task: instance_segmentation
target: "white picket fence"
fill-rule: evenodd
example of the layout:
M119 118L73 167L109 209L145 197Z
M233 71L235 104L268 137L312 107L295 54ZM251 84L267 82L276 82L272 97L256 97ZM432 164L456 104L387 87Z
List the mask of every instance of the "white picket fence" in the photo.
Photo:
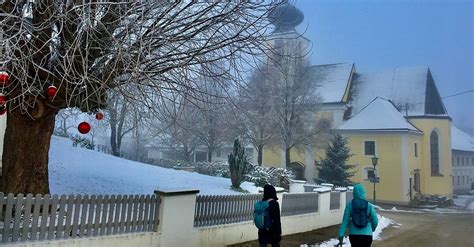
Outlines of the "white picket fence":
M253 220L254 205L256 201L263 199L261 194L249 194L247 195L198 195L196 199L194 226L198 227L207 226L226 224Z
M262 194L249 194L247 195L198 195L196 199L196 204L194 217L194 226L199 227L220 225L239 222L252 221L253 219L254 207L255 202L262 199ZM288 216L312 213L316 213L318 210L318 199L319 197L317 192L313 192L309 193L299 193L283 194L281 214L283 216ZM335 192L335 194L331 196L331 206L337 208L339 207L338 200L339 193Z
M0 231L1 242L8 242L62 239L109 235L134 232L155 231L158 224L158 212L160 200L156 195L117 195L96 195L79 195L75 196L40 194L35 195L29 194L25 196L21 194L15 195L10 193L6 196L0 193Z

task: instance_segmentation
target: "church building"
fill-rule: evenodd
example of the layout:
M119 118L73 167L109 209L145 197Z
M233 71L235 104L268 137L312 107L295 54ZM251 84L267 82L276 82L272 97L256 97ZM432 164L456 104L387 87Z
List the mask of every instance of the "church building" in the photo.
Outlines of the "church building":
M347 162L354 166L352 181L363 183L368 191L368 198L372 199L372 182L376 181L377 201L398 204L408 204L417 196L435 195L452 197L453 192L451 155L451 119L440 96L430 69L426 67L402 67L376 73L358 73L354 63L337 63L333 64L316 65L311 67L314 73L314 83L319 84L318 91L322 100L318 115L330 119L332 131L342 134L347 139L352 155ZM263 162L264 166L285 167L295 171L298 179L313 183L319 178L315 162L323 158L324 150L309 147L304 151L292 149L290 167L286 167L284 149L275 145L264 150ZM303 13L291 4L280 8L279 12L284 23L274 23L276 27L272 37L276 39L291 42L297 39L308 48L311 43L294 29L303 21ZM372 161L375 156L377 160L375 171Z

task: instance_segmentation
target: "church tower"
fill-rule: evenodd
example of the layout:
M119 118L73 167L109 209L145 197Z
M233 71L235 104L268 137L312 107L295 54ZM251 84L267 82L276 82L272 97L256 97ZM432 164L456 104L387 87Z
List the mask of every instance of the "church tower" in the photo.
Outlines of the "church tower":
M270 36L269 35L268 41L272 47L278 50L282 49L292 53L293 56L296 49L300 55L305 56L309 53L310 49L310 41L301 34L297 32L296 27L303 22L304 18L302 11L297 8L292 4L287 1L283 1L285 2L279 6L272 11L268 16L268 20L272 23L275 28Z

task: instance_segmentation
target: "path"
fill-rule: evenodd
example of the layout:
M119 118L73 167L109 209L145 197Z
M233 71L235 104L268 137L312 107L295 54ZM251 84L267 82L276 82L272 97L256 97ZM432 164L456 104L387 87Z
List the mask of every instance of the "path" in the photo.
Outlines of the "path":
M413 213L400 211L396 212L385 211L379 213L399 224L386 228L381 232L381 241L374 241L373 247L401 247L399 246L410 247L426 246L433 247L455 247L474 246L474 213L449 213L417 212ZM338 226L333 226L305 233L284 236L280 246L287 247L298 247L303 243L320 243L335 237L337 233ZM232 246L235 247L259 247L257 240L256 241L246 243Z
M329 239L337 236L338 226L332 226L313 231L304 233L283 236L280 246L285 247L299 247L303 243L316 243L325 241ZM258 241L251 241L253 242L242 243L244 244L233 245L230 247L259 247Z
M413 246L446 247L444 246L455 247L474 246L474 213L417 213L395 212L382 212L381 214L402 225L400 228L390 227L384 230L381 235L382 241L373 242L375 247L381 246L385 247L394 246Z

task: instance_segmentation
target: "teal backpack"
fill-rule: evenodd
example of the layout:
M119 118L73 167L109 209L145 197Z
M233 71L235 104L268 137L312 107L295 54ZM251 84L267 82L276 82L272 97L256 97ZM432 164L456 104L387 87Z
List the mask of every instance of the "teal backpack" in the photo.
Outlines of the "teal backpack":
M254 222L255 226L259 229L266 229L271 227L271 222L272 224L269 214L269 202L267 201L259 201L255 203L254 208Z
M358 198L354 198L352 201L352 207L351 218L354 225L358 228L365 228L368 224L369 220L368 209L369 211L369 206L367 201L363 199Z

